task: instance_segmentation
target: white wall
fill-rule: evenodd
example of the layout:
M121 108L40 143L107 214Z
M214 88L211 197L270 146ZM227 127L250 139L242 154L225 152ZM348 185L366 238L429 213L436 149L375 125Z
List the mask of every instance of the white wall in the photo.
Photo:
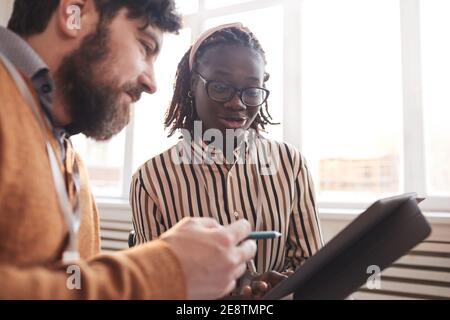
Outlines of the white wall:
M14 0L1 0L0 3L0 25L2 26L6 26L7 23L11 14Z

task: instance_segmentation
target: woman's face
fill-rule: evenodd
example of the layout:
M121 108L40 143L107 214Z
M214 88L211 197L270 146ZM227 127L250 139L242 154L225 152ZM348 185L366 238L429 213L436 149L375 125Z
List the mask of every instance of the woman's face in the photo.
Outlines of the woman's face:
M192 88L198 120L202 121L203 130L212 129L219 129L224 135L227 129L248 129L256 118L261 106L246 106L242 101L239 93L234 95L229 102L218 102L211 99L208 95L206 88L206 81L216 81L210 86L209 95L219 95L229 84L237 89L259 87L263 87L265 69L265 65L263 59L259 53L253 49L241 46L227 45L213 47L207 50L200 59L196 70L200 75L193 73ZM253 98L254 92L251 90L246 94L249 101ZM219 83L226 84L223 86Z

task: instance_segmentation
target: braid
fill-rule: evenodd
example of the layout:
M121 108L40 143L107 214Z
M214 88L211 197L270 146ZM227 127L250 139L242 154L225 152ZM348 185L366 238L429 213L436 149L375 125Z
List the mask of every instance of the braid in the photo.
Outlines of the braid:
M164 122L165 128L170 128L169 133L169 137L173 135L177 129L186 129L192 132L196 118L195 103L192 97L189 96L191 82L191 72L189 68L189 57L192 47L185 53L178 66L174 87L174 92L170 106L166 113ZM258 52L266 65L265 53L258 40L253 33L243 31L237 28L232 27L216 32L205 40L198 49L195 55L194 60L193 70L196 69L199 60L207 50L213 47L221 45L238 45L248 47ZM274 123L268 109L268 102L266 101L251 126L255 131L264 130L266 125L270 124L274 125L279 123ZM268 75L267 73L264 82L268 80Z
M173 135L177 129L192 129L195 118L194 114L195 112L194 103L191 97L189 97L191 73L189 69L189 56L191 49L189 49L185 54L179 63L176 74L176 80L174 86L174 93L169 108L166 113L164 124L166 129L170 126L169 137Z

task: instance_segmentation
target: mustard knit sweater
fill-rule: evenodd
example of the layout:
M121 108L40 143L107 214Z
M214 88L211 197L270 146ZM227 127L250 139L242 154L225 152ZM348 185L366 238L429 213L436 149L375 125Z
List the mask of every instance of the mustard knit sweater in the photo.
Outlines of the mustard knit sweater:
M41 129L4 66L0 62L0 299L183 299L186 295L185 281L179 261L165 243L159 240L128 250L112 254L100 254L99 222L97 209L90 192L84 166L78 156L81 178L81 224L78 236L78 243L81 260L76 263L80 271L81 289L70 289L67 283L71 274L60 260L67 241L67 228L60 210ZM25 78L30 88L30 82Z

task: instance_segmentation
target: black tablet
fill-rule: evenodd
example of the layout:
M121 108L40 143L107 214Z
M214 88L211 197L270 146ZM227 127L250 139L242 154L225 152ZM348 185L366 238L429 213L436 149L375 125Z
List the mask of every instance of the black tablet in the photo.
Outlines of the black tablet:
M418 201L415 194L406 194L379 200L374 203L331 240L320 250L306 261L293 275L279 284L266 294L263 299L268 300L280 299L294 293L294 299L345 299L367 282L368 278L373 274L372 270L383 270L408 252L415 246L429 236L431 232L431 228L418 206Z

